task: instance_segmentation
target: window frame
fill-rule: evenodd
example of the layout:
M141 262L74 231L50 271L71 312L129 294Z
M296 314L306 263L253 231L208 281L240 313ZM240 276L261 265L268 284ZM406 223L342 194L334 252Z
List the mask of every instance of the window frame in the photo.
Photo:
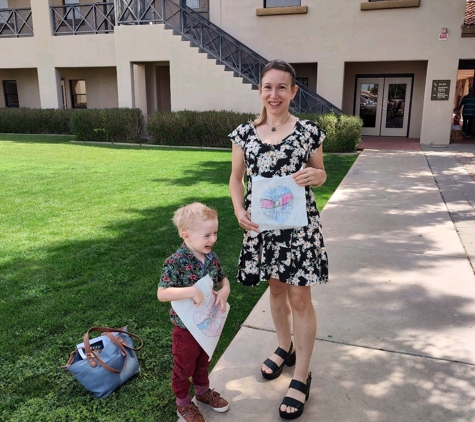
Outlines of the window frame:
M71 108L74 109L87 109L87 95L86 80L84 79L72 79L68 81L70 82L69 83L71 102ZM84 82L84 93L80 92L81 93L76 93L75 86L74 84L78 82ZM85 97L85 101L80 103L76 100L79 96L83 96ZM81 105L84 104L84 106ZM80 106L77 105L79 104Z
M15 80L4 80L3 79L2 84L4 95L4 100L6 109L7 108L20 108L19 103L18 90L17 81ZM10 83L12 87L13 86L15 87L14 92L9 92L9 91L6 86ZM13 102L12 100L11 96L12 98L13 96Z

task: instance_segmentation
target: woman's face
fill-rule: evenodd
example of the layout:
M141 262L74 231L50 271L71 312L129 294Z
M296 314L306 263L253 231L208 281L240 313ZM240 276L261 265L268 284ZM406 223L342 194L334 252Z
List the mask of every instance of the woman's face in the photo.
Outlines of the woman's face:
M293 88L291 84L292 80L291 75L287 72L275 69L271 69L264 74L259 90L263 103L268 113L272 115L282 115L288 112L291 100L293 99L298 89L296 85Z

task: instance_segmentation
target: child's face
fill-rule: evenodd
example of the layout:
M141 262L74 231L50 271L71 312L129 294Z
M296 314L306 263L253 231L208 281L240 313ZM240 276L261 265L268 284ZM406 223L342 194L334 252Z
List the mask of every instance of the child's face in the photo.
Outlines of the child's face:
M203 258L203 256L211 252L213 246L217 240L218 223L217 219L209 219L211 220L200 221L196 222L193 228L188 230L183 231L182 236L188 248L199 258Z

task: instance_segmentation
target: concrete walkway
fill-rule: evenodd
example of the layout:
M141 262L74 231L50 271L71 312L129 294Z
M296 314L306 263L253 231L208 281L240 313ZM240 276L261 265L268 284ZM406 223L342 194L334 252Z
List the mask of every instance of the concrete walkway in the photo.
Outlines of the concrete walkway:
M300 421L345 422L433 422L460 422L475 421L475 278L472 266L475 262L475 183L449 151L459 148L475 152L475 146L451 145L447 148L423 147L423 151L364 150L322 212L323 229L330 261L330 283L312 288L319 325L311 367L313 378L311 393ZM292 378L293 368L285 368L281 377L273 381L265 381L260 374L261 362L272 354L277 344L266 291L211 374L211 384L231 402L231 409L224 414L203 410L207 422L279 421L278 408Z

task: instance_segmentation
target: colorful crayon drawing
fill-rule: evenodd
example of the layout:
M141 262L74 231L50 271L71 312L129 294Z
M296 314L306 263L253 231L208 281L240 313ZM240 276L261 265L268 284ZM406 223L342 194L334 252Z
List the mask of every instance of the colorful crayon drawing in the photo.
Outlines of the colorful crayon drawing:
M262 211L265 215L279 223L284 224L288 219L291 214L293 206L293 195L290 189L284 186L278 186L265 191L261 196L260 202Z

